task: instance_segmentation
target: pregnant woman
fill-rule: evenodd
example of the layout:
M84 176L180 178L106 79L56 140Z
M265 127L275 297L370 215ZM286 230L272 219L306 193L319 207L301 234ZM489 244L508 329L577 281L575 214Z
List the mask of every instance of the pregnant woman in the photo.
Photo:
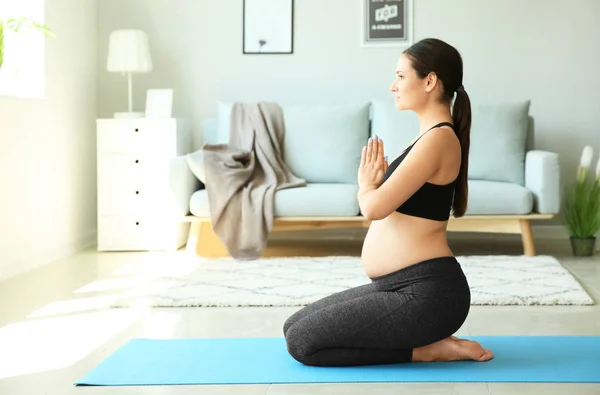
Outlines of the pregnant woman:
M492 359L494 354L476 342L452 336L464 323L469 313L471 298L469 285L460 265L447 244L447 225L451 212L456 218L465 214L468 195L467 182L471 116L470 102L462 84L463 76L462 58L454 47L438 39L426 39L416 43L401 54L396 67L396 75L391 87L397 109L402 111L411 110L419 116L420 128L411 144L389 165L384 155L384 143L377 137L371 138L363 149L358 176L358 200L362 215L372 221L363 245L361 260L370 283L328 296L301 309L288 318L283 327L288 351L292 357L303 364L317 366L350 366L418 362L469 360L482 362Z

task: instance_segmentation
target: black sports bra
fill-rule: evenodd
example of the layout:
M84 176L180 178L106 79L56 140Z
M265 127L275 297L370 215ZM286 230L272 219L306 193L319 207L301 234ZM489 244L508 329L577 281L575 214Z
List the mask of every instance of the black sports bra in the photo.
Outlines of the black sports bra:
M456 179L450 183L445 185L434 184L426 182L408 199L399 207L395 211L408 215L433 220L444 221L449 219L451 207L453 201ZM454 127L451 123L443 122L432 127L420 136L397 158L390 164L384 176L383 182L385 182L405 158L412 148L423 135L433 129L442 126L450 126L454 131Z

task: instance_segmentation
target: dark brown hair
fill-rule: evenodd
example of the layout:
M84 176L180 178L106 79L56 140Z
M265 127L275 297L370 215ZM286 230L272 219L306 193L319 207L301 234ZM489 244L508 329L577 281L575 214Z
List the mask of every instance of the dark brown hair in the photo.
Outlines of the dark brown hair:
M435 73L443 88L443 95L442 100L450 104L456 91L456 96L452 110L452 116L456 134L460 142L462 154L461 165L456 185L452 209L454 217L460 217L464 215L467 207L468 199L468 165L470 142L471 116L471 105L469 97L463 86L463 64L461 55L454 47L441 40L433 38L427 38L416 43L404 51L411 61L413 67L420 78L424 78L431 73Z

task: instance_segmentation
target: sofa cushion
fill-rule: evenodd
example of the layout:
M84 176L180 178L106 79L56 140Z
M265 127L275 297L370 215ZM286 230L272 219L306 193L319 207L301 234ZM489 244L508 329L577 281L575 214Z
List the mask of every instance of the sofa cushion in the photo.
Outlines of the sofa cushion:
M510 103L504 103L492 105L476 105L472 107L472 120L468 178L476 180L501 181L516 183L524 186L524 165L526 149L526 141L530 122L529 115L530 100Z
M206 182L206 177L204 165L204 151L200 149L188 154L184 155L185 158L190 170L198 180L205 184Z
M479 215L528 214L533 210L533 194L526 188L520 185L512 183L504 182L480 180L468 180L468 205L465 215Z
M294 174L306 180L310 183L356 183L362 148L367 142L369 135L369 103L355 104L300 106L282 105L285 125L284 152L284 160Z
M322 216L334 217L355 216L360 213L356 196L358 188L356 184L340 184L310 183L305 187L291 188L279 190L275 193L274 210L276 217L299 217ZM193 193L190 200L190 211L193 215L201 217L209 217L210 215L207 191L203 189Z
M383 140L385 149L385 155L391 160L396 157L407 148L410 143L415 139L419 132L419 120L416 114L411 111L401 111L396 108L392 100L386 101L374 99L371 102L371 137L378 136Z

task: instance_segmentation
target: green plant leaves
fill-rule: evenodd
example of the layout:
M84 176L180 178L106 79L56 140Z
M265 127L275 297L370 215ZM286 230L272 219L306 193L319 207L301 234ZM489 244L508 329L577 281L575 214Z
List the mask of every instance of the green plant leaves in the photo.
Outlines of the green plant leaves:
M571 185L566 189L563 204L563 211L565 224L571 236L581 238L590 237L594 236L600 229L600 183L595 181L590 183L584 179L577 182Z
M0 17L0 68L2 67L4 59L4 50L5 34L8 29L18 34L34 30L42 34L46 37L56 37L55 33L47 26L34 21L30 21L28 18L23 17L19 18L10 18L5 21Z
M32 21L25 17L18 18L11 18L6 20L6 27L16 33L20 33L32 30L36 30L42 34L47 37L56 37L55 33L47 26L34 21Z

